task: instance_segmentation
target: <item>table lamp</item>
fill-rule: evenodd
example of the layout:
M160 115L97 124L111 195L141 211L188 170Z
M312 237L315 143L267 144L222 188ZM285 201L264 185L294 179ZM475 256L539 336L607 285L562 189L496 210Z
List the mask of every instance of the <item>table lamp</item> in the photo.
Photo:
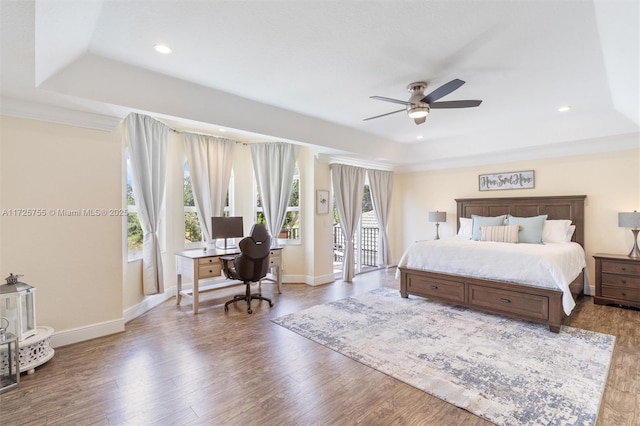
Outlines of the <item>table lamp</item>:
M436 222L436 235L435 240L439 239L439 230L438 230L440 221L441 222L446 222L446 212L442 212L437 211L433 212L429 212L428 217L429 222Z
M640 251L637 240L640 229L640 212L635 211L633 212L619 212L618 217L619 227L630 228L633 234L634 245L631 251L628 256L632 258L640 258Z

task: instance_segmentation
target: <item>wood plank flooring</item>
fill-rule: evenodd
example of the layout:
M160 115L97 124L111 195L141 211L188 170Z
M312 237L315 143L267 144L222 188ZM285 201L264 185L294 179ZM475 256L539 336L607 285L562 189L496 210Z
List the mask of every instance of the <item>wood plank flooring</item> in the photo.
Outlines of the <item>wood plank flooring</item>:
M242 287L204 294L199 315L193 316L187 303L177 307L173 298L127 324L125 332L56 349L54 358L36 370L34 375L23 374L18 388L0 396L0 425L461 425L486 425L490 423L289 331L270 322L272 318L382 286L399 289L399 283L394 278L395 268L359 275L350 283L337 282L315 287L299 284L285 284L281 295L276 294L273 284L264 284L263 293L274 300L274 307L253 302L254 314L248 315L242 302L225 314L221 304ZM584 297L566 325L617 335L617 340L612 365L597 425L640 425L640 311L593 305L592 298Z

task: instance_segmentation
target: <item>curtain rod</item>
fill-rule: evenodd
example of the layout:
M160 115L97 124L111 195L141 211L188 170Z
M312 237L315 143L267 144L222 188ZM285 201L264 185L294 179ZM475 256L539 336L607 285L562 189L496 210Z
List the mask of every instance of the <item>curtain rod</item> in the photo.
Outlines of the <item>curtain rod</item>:
M190 134L206 136L217 138L226 139L234 142L237 144L241 144L245 146L249 145L248 144L248 143L240 141L226 137L217 135L213 135L205 133L195 132L177 130L169 126L168 125L169 131L178 134Z

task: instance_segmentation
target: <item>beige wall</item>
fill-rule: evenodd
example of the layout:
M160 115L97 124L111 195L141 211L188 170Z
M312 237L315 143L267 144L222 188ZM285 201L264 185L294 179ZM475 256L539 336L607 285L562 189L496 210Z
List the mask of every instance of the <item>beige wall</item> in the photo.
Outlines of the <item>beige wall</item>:
M633 247L631 231L618 227L617 212L640 210L640 149L632 150L567 157L516 162L488 166L396 174L394 193L396 209L403 212L396 226L394 259L399 259L403 252L414 240L431 239L435 236L435 224L427 222L427 212L436 210L447 211L447 222L440 225L440 237L456 234L456 207L455 198L566 195L587 195L585 212L586 220L585 239L590 285L594 285L594 262L592 256L597 252L626 254ZM535 173L535 189L480 192L478 188L478 174L534 169Z
M37 324L51 326L57 331L71 330L91 324L99 324L102 331L122 329L122 231L125 218L118 216L62 216L60 210L105 209L120 209L122 205L121 152L121 138L118 132L106 132L37 121L0 117L0 141L2 152L0 175L2 183L0 209L45 209L46 216L32 217L1 215L0 220L3 234L0 244L1 272L3 278L11 272L25 275L22 280L36 288L36 302Z

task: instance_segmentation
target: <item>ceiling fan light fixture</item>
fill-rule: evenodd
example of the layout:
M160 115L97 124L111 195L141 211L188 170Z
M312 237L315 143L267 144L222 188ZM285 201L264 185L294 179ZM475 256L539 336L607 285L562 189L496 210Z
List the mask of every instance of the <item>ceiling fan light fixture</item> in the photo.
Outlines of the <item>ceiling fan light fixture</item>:
M429 113L430 111L428 106L424 107L414 107L409 109L408 113L409 117L414 118L421 118L426 117Z

